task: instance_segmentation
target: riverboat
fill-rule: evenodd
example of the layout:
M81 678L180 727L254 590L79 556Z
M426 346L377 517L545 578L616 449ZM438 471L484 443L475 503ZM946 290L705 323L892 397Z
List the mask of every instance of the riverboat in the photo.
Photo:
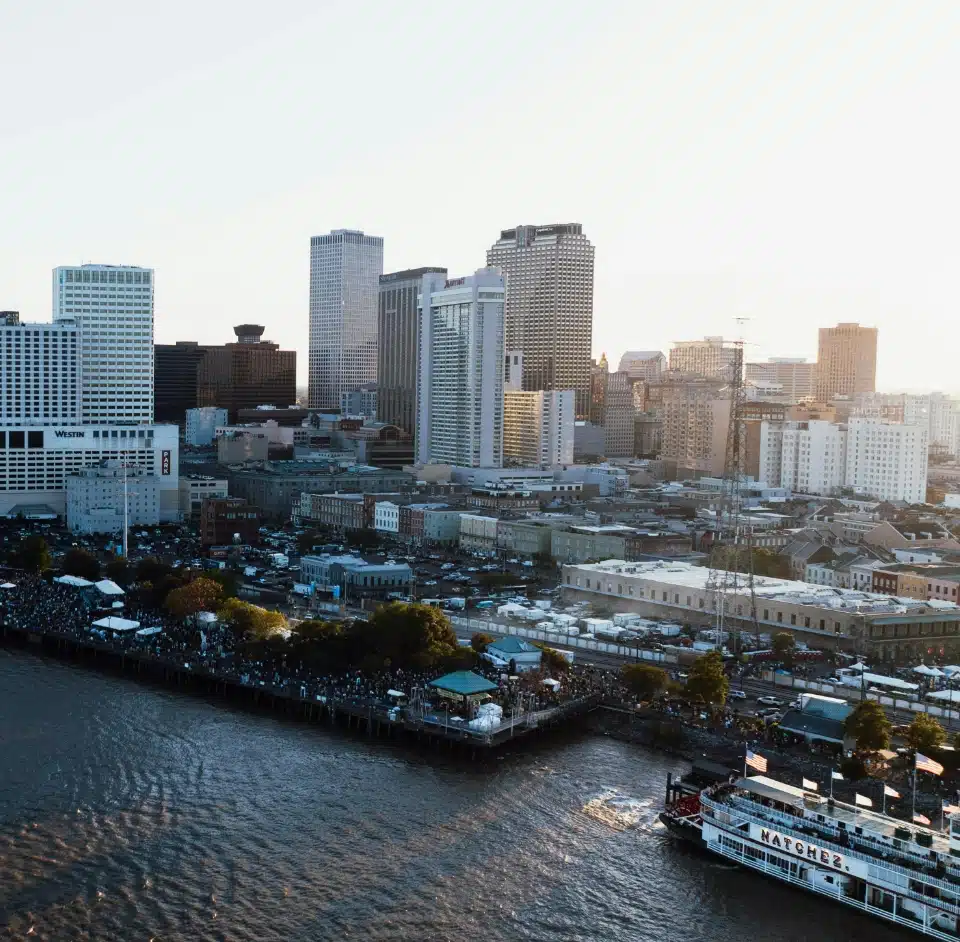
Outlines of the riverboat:
M924 827L798 788L760 774L708 786L692 793L686 788L668 786L668 804L660 818L669 831L715 854L805 890L817 893L933 938L956 942L960 937L960 821L951 821L948 833Z

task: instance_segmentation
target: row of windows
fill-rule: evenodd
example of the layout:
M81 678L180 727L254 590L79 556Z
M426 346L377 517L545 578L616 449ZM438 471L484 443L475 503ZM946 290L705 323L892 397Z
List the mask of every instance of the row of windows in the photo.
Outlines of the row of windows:
M104 271L83 269L75 271L71 270L65 271L64 282L69 283L102 283L151 284L151 271Z

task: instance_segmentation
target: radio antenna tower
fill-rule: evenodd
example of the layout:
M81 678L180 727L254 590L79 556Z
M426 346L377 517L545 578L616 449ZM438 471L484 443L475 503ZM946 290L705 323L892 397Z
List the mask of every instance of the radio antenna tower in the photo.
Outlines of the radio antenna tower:
M739 634L746 620L751 624L759 646L759 624L756 611L752 527L744 526L742 518L742 488L745 477L745 444L744 409L746 394L743 378L744 342L742 337L729 343L733 355L729 366L730 378L729 390L730 410L720 496L717 506L715 536L710 556L707 592L713 599L718 646L723 643L723 632L729 632L733 651L737 653ZM741 605L732 613L730 597L736 598L744 589L749 593L750 611L745 619ZM737 322L741 327L747 319L738 317Z

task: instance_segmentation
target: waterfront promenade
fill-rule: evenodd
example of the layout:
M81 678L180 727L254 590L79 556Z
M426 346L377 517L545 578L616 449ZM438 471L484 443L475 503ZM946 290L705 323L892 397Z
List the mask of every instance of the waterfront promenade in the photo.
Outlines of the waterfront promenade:
M597 707L603 691L603 671L589 671L565 678L562 695L545 688L520 693L491 668L479 668L498 686L492 698L503 706L503 721L491 729L477 730L458 720L428 686L438 673L398 669L375 672L322 673L283 657L280 662L250 657L231 629L215 623L201 626L130 602L121 615L157 632L146 636L92 630L91 625L107 612L92 610L88 597L71 586L52 584L42 578L17 574L16 580L0 591L0 636L61 657L81 660L202 694L211 694L306 718L363 729L370 735L411 735L434 743L447 742L485 751L573 719ZM405 694L402 699L390 694L391 690Z

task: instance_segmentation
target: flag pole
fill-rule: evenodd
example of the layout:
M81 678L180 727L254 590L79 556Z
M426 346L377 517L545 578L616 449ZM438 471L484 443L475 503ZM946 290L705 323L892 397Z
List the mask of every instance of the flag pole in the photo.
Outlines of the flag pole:
M916 813L915 809L916 803L917 769L915 764L913 777L912 798L912 815L913 817ZM916 758L915 761L916 764Z
M883 788L883 793L882 812L885 817L886 815L887 790L885 785Z
M831 769L830 784L830 799L832 800L834 796L834 769Z

